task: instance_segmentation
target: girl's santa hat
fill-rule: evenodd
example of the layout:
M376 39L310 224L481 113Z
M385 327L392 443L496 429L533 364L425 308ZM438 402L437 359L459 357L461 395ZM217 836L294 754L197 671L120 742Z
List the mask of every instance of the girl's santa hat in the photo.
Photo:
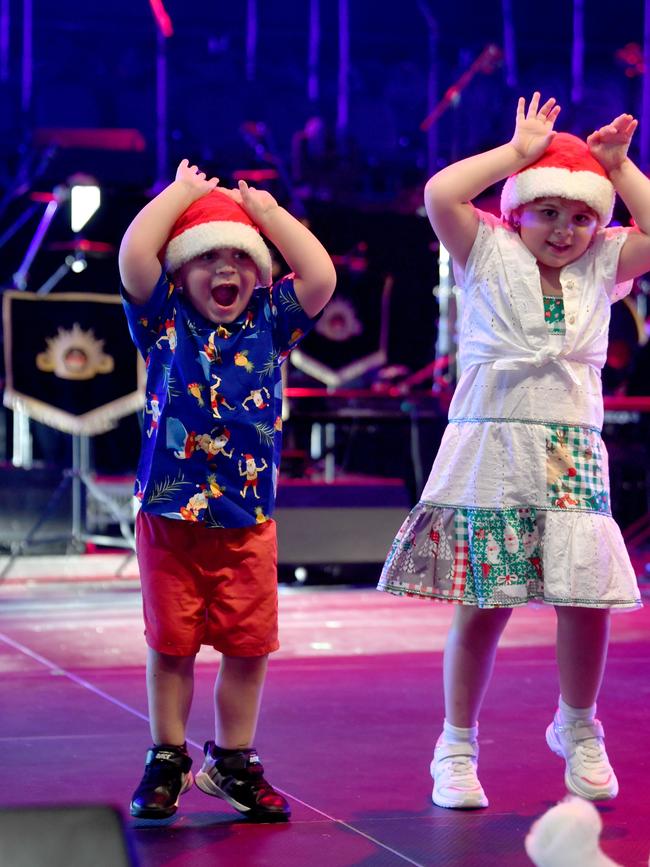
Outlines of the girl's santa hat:
M243 251L249 255L257 267L260 285L267 286L272 283L272 264L269 250L261 236L259 228L248 215L241 205L222 192L214 190L192 203L179 217L173 227L165 248L161 251L166 269L171 273L193 258L211 250L229 248Z
M501 212L507 220L516 208L537 199L548 197L559 197L583 202L597 213L600 225L605 226L610 222L614 208L615 191L606 171L590 152L587 144L577 137L567 133L557 133L542 156L535 162L509 177L504 184L501 196Z

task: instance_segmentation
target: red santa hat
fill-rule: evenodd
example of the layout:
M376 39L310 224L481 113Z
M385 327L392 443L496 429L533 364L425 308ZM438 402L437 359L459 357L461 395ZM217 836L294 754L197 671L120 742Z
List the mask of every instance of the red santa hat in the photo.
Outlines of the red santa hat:
M267 286L272 282L272 264L269 250L261 236L259 228L240 205L223 192L214 190L194 202L179 217L173 227L165 248L161 252L167 270L172 273L188 261L210 250L229 248L241 250L249 255L257 267L260 285Z
M519 206L544 197L559 197L583 202L597 213L600 225L605 226L610 222L614 206L615 190L605 170L590 152L587 144L579 138L567 133L557 133L542 156L535 162L509 177L504 184L501 196L501 212L507 220Z

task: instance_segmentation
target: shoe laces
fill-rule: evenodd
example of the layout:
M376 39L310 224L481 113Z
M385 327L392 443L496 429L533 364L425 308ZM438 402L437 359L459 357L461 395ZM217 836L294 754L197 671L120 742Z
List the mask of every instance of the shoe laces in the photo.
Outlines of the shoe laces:
M585 765L592 766L601 766L608 763L603 743L599 738L594 737L580 741L576 743L576 752L578 752L581 760Z
M557 726L559 733L568 733L574 745L575 752L584 764L592 767L609 764L602 734L602 727L597 719L592 721L581 721ZM590 733L585 737L578 736L585 729Z
M456 782L476 783L476 770L472 758L468 756L452 756L440 761L440 771L446 778L452 778Z

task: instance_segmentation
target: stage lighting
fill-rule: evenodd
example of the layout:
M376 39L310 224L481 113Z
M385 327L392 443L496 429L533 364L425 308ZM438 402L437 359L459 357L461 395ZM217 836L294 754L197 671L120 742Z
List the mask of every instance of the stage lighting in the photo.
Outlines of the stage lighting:
M71 271L77 274L83 272L87 267L87 261L83 253L78 252L74 255L66 257L65 263Z
M294 572L294 576L296 583L303 584L307 581L308 575L307 569L301 566L295 568Z
M71 230L75 233L79 232L96 212L100 206L101 202L101 192L100 187L89 179L82 183L76 182L77 178L71 178L70 195L70 212Z
M451 273L450 268L450 255L447 249L441 244L439 244L439 255L438 259L439 273L439 279L441 284L448 281Z

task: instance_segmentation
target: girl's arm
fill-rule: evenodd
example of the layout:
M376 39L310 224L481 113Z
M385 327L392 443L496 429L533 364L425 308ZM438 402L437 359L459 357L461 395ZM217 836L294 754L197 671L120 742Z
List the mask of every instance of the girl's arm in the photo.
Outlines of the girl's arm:
M628 114L623 114L590 135L587 140L591 153L603 166L616 190L624 202L638 228L638 232L631 233L621 249L616 278L618 283L632 279L650 270L650 181L627 156L629 146L638 121Z
M294 274L294 288L299 301L306 314L311 318L317 315L332 297L336 283L336 272L329 254L309 229L278 204L272 195L266 191L249 187L244 181L239 181L238 189L232 190L221 189L241 204L260 229L277 248Z
M425 202L427 213L435 233L457 263L464 268L478 230L478 218L471 201L488 187L530 164L543 154L554 135L553 126L561 108L552 97L539 107L540 93L535 91L526 113L524 97L518 100L514 135L509 143L450 165L433 176L425 185Z
M119 266L122 283L128 294L135 303L144 304L150 298L163 269L157 256L168 238L172 228L180 214L196 200L217 187L218 178L207 179L205 174L198 171L197 166L189 166L188 160L183 160L178 167L175 180L153 199L138 213L125 232L119 251Z

